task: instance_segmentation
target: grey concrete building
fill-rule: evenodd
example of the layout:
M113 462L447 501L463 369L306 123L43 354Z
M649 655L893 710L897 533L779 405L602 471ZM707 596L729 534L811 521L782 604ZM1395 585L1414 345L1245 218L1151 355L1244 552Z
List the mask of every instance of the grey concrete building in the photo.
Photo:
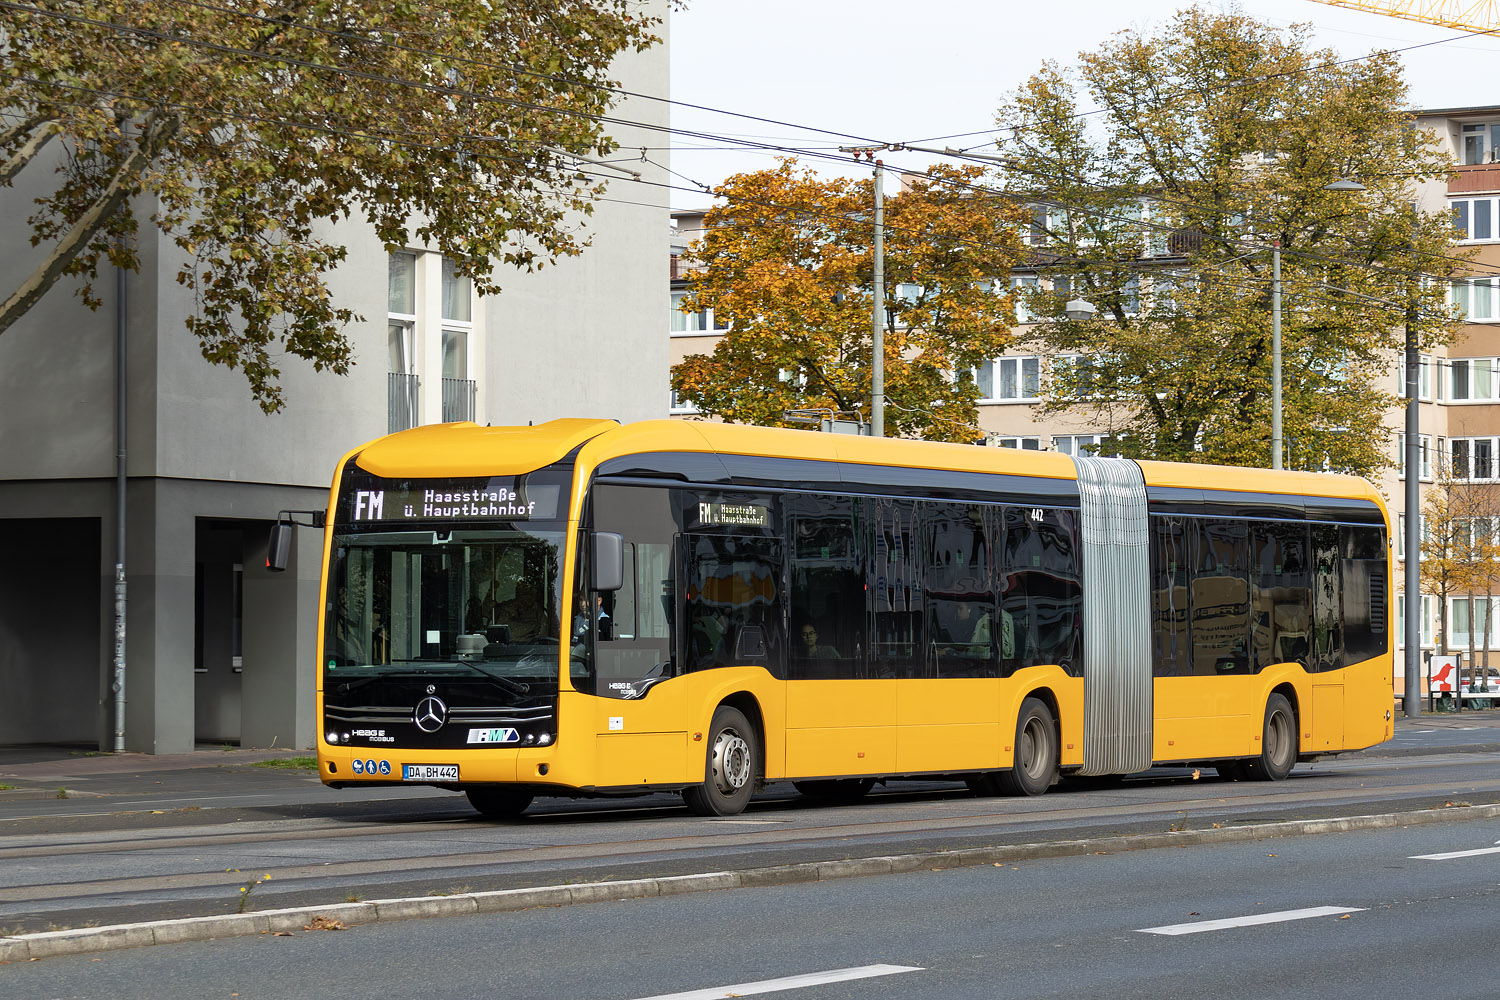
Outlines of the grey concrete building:
M239 373L207 364L183 324L193 300L175 281L182 252L143 223L142 269L125 277L123 303L111 275L101 273L102 308L87 310L64 282L0 339L0 525L8 542L0 589L0 745L55 741L111 746L115 727L112 675L116 549L116 322L125 330L127 666L125 748L156 753L186 752L203 743L307 747L313 743L314 663L322 532L298 530L289 572L274 575L263 568L268 531L280 511L324 508L335 464L350 448L403 426L456 418L503 425L578 415L634 420L666 415L668 292L661 280L669 234L666 190L620 176L586 224L593 243L583 255L537 273L502 275L503 295L480 300L422 245L392 255L360 224L331 230L350 255L331 280L338 300L365 318L349 330L358 361L348 378L318 373L293 358L282 365L287 407L275 417L262 414ZM24 173L15 188L0 190L0 283L12 289L37 263L24 223L33 194ZM665 96L669 90L666 43L623 61L616 74L627 90ZM666 103L629 98L615 116L659 128L669 123ZM661 130L620 126L615 133L626 148L663 146ZM648 182L669 180L661 166L632 163ZM665 16L666 0L651 0L647 7Z

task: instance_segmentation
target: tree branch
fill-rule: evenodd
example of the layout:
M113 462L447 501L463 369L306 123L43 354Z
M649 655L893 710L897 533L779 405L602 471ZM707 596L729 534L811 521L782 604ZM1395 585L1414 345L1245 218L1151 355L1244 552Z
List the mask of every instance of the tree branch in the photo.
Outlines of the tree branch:
M6 148L22 136L28 136L23 145L12 154L0 170L0 186L8 186L14 178L57 133L52 127L56 122L45 116L36 116L0 134L0 148Z
M24 282L0 306L0 336L31 308L54 284L133 192L133 182L144 171L165 142L179 128L179 120L175 115L157 119L152 116L136 146L115 170L107 186L101 191L92 204L57 243L52 252Z

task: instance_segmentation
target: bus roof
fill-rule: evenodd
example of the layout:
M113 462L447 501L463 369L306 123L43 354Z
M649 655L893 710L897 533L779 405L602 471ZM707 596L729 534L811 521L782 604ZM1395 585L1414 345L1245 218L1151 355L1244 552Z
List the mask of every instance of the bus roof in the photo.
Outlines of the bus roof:
M692 452L763 456L854 464L1030 476L1067 480L1077 479L1073 458L1061 453L837 434L713 422L659 419L623 424L604 419L568 418L530 426L481 427L471 422L423 426L377 439L354 452L358 466L374 474L389 477L432 478L522 474L559 461L577 448L585 472L614 457L661 452ZM1276 494L1367 499L1385 507L1377 490L1363 479L1346 475L1151 461L1140 461L1147 485L1166 488L1215 489Z

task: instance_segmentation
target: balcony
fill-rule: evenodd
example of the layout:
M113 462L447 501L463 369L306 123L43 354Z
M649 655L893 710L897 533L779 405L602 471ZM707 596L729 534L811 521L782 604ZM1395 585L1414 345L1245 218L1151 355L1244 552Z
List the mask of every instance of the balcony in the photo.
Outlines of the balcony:
M475 380L442 378L442 422L469 421L475 420L476 390Z
M415 374L388 372L388 433L392 433L418 426L419 379Z
M1459 165L1455 167L1455 174L1449 181L1448 191L1450 195L1463 193L1500 191L1500 162L1479 164Z

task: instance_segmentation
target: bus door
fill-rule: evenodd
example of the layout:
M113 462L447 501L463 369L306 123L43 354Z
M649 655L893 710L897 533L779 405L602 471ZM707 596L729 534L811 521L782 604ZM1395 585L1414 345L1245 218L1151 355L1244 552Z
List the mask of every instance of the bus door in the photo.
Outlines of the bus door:
M624 571L622 588L612 592L593 592L581 587L574 612L574 650L593 644L593 666L582 686L598 695L591 706L596 737L596 784L603 788L689 781L686 699L682 684L671 682L681 673L674 652L676 526L667 489L602 485L593 490L594 529L621 534L623 541Z

